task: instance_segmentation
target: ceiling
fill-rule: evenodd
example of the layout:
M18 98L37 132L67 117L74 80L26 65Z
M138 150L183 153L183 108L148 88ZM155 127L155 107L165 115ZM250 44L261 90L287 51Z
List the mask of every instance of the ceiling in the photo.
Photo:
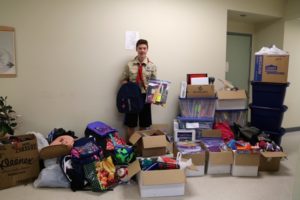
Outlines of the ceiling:
M228 10L228 20L236 21L250 24L254 24L270 22L276 20L281 19L279 18L270 16L262 15L251 13L244 12L238 11Z

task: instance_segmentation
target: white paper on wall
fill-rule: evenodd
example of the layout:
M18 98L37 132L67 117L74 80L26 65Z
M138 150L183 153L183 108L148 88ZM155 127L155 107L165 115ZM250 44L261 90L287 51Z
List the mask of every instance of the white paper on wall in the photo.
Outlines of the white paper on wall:
M135 48L136 42L138 41L140 36L139 37L139 32L133 31L126 31L125 34L125 49L130 50L136 49Z

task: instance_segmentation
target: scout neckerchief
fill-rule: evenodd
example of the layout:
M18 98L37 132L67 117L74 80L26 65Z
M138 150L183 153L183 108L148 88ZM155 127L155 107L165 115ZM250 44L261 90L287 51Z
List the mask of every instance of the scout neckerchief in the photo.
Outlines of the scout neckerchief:
M136 82L139 86L140 84L141 83L144 89L146 88L144 83L143 76L143 72L142 74L143 70L143 63L139 63L137 76L136 78ZM149 60L147 57L147 62L148 64Z

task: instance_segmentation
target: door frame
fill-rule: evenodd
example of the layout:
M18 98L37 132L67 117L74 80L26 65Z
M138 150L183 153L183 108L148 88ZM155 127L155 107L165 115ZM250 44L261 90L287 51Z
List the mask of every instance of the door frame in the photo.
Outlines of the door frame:
M249 74L247 82L248 82L248 89L247 93L249 94L247 94L249 97L250 92L250 88L251 84L250 79L251 74L251 70L252 54L252 44L253 46L252 41L253 41L252 38L253 37L252 34L248 33L243 33L231 32L227 32L226 37L229 35L233 35L240 36L250 37L250 46L249 61ZM227 56L227 52L226 50L226 54ZM227 38L226 39L227 41ZM226 77L226 74L225 75Z

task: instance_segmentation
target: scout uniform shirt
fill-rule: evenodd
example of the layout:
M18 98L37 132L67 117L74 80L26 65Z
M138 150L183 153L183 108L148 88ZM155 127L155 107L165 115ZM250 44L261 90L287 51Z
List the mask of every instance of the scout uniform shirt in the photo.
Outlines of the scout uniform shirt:
M139 71L139 67L141 67L142 73L142 81L138 81L140 83L138 83L140 87L142 93L146 93L147 87L150 79L156 79L156 66L146 57L142 63L141 64L136 56L133 60L129 61L122 75L122 80L125 80L130 81L136 83L137 81L138 73Z

